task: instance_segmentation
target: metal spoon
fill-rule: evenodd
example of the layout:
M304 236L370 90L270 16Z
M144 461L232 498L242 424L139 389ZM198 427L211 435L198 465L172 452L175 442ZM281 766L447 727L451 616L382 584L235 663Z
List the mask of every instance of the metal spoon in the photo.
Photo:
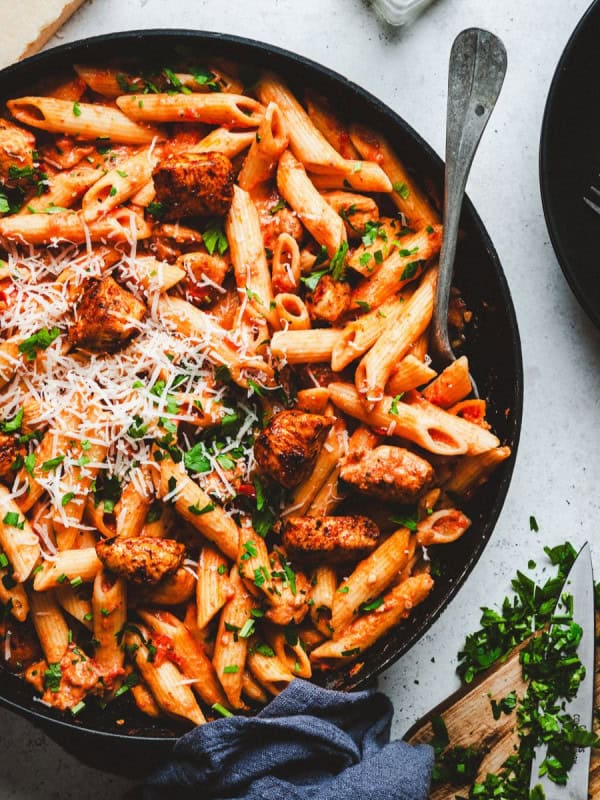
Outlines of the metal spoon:
M461 210L468 176L477 147L499 95L504 79L507 63L506 49L500 39L488 31L472 28L460 33L454 41L450 55L448 88L444 208L444 227L433 316L430 349L434 364L440 370L456 360L448 337L448 308ZM477 386L471 376L473 392L478 398Z

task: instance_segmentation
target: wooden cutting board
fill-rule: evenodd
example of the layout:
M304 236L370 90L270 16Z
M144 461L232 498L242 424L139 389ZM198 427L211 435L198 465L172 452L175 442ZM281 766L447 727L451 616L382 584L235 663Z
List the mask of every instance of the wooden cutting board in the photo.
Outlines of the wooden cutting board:
M486 672L472 685L462 688L431 711L410 730L405 738L412 743L428 742L434 737L431 720L441 715L447 728L451 747L467 747L471 745L486 752L476 780L483 780L486 774L498 772L504 762L513 752L518 739L516 728L516 712L504 714L496 721L492 716L491 699L499 701L514 690L521 697L527 688L522 679L518 648L505 663ZM589 798L600 797L600 750L594 749L591 760ZM443 784L435 787L430 794L430 800L454 800L457 793L465 794L467 788ZM600 707L600 681L596 679L595 692L595 708ZM600 642L600 615L596 616L596 642ZM596 664L600 664L600 643L596 653Z
M38 51L77 9L85 0L2 0L0 14L0 69Z

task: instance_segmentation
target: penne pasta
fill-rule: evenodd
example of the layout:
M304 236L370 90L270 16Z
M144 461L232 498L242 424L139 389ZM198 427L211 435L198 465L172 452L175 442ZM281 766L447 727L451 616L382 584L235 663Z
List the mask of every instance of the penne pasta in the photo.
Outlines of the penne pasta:
M391 197L396 206L406 217L411 227L417 229L430 225L436 225L439 221L439 215L421 190L417 187L403 164L393 151L388 142L379 134L361 125L352 125L350 129L350 139L363 158L370 160L375 160L380 164L392 183L393 189Z
M328 204L319 193L309 179L303 165L287 150L280 158L277 173L277 187L282 196L299 217L303 224L320 245L325 247L329 256L333 257L341 246L346 242L346 234L343 220Z
M430 270L417 289L404 305L401 313L394 317L391 325L387 324L378 339L358 365L355 374L355 384L368 408L383 397L385 387L396 365L408 354L411 344L419 338L429 325L432 316L437 274L437 270Z
M10 565L12 580L22 584L29 578L41 555L39 540L28 521L12 498L7 488L0 484L0 545Z
M341 333L336 329L312 329L308 330L289 330L277 332L271 338L271 351L274 356L284 360L290 364L296 364L322 362L330 362L335 345Z
M130 199L151 180L153 169L157 162L157 156L152 154L152 148L146 148L135 155L121 163L118 168L109 171L97 180L85 194L82 200L83 217L88 224L105 215L110 211Z
M203 546L200 553L198 563L198 578L196 588L197 625L200 630L204 629L225 604L233 595L233 590L229 582L228 569L228 562L218 550L209 546Z
M159 129L139 124L117 109L86 103L73 102L54 98L29 96L7 101L7 106L15 119L27 125L53 133L60 133L74 135L87 140L105 139L123 144L137 145L142 144L150 144L154 138L161 136Z
M174 493L174 504L178 513L203 535L218 546L229 558L237 557L239 535L237 525L186 473L181 464L177 464L165 458L160 465L160 490L161 496Z
M198 122L215 125L245 128L253 128L258 126L264 115L264 107L259 103L248 96L223 93L215 93L199 95L185 94L164 94L159 93L144 95L143 97L126 95L116 98L116 102L123 113L133 120L148 122Z
M248 652L248 638L240 635L244 626L250 618L251 598L239 576L237 567L233 566L229 576L230 582L234 590L234 595L226 604L221 612L213 659L213 663L218 678L232 707L237 708L242 708L242 701L241 697L244 671Z
M258 185L269 180L274 176L279 158L288 145L288 138L281 112L276 104L270 102L258 127L256 135L238 176L238 186L249 193Z
M103 569L97 573L94 581L92 599L93 627L94 638L97 643L94 654L95 660L104 671L111 672L117 672L123 667L125 651L119 646L118 636L127 621L127 593L125 580L114 575Z
M311 654L311 662L318 667L326 667L332 660L338 663L351 661L360 655L393 627L409 616L413 608L424 601L433 588L433 580L426 572L417 576L411 577L394 587L384 596L382 604L375 610L358 618L349 625L339 638L327 641L316 648Z

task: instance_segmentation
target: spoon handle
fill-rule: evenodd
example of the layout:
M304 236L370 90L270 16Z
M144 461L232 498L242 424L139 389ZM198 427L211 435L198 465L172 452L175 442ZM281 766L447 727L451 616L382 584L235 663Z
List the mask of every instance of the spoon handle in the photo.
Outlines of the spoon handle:
M438 345L437 349L449 360L454 360L448 335L447 314L462 204L467 180L476 150L500 92L506 71L507 61L506 50L500 39L490 32L472 27L460 33L454 41L450 55L448 91L444 209L444 227L433 319L433 339Z

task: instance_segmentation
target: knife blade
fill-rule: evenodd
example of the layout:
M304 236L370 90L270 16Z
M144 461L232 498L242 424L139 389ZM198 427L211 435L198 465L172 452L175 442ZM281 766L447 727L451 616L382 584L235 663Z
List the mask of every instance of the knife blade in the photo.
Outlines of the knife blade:
M574 699L564 702L564 711L569 714L582 726L588 730L592 729L594 698L595 619L594 612L594 585L591 554L588 542L580 550L562 588L561 593L571 595L573 600L573 621L582 628L582 637L577 649L577 654L586 671L585 676ZM545 775L540 777L539 768L547 754L547 744L542 744L535 748L532 763L530 782L530 791L539 785L544 792L547 800L588 800L589 773L591 752L590 748L579 748L576 754L576 759L568 775L567 785L563 786L556 784Z

